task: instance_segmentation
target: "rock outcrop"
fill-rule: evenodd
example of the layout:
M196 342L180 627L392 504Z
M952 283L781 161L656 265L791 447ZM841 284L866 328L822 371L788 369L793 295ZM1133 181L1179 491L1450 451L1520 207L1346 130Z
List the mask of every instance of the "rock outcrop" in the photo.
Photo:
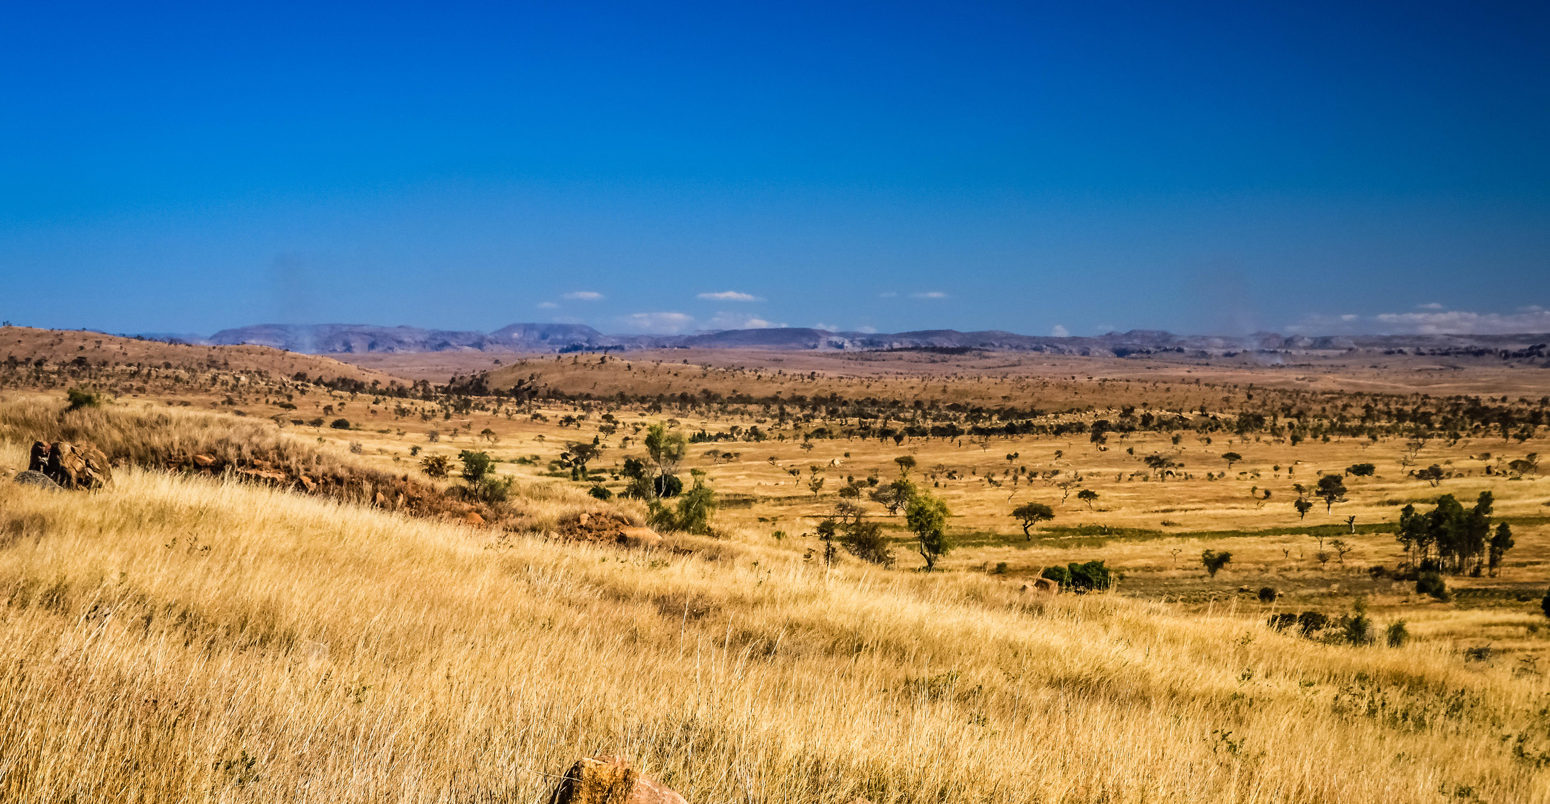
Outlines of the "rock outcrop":
M550 796L550 804L688 804L682 796L632 768L626 761L615 757L586 757L574 764Z
M70 489L95 489L104 487L112 482L112 473L106 456L95 447L60 441L56 442L35 442L31 448L28 470L43 474L63 488Z

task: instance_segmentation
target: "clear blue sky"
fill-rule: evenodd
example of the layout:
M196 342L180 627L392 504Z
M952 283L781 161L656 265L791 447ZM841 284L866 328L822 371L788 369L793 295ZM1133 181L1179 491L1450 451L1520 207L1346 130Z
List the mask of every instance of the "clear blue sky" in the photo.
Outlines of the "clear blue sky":
M0 36L0 317L28 325L193 333L255 322L357 322L490 330L513 321L585 321L609 332L764 324L893 330L940 327L1082 334L1139 327L1198 332L1549 328L1550 236L1550 5L1543 3L948 3L460 4L8 4Z

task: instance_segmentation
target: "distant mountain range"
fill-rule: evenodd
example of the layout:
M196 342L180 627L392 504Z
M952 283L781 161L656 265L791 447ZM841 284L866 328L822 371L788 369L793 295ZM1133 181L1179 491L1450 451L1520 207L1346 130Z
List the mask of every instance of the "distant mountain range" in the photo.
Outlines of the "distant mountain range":
M700 349L817 350L843 351L914 350L977 350L1037 352L1056 354L1118 356L1175 352L1218 355L1245 352L1381 351L1398 350L1414 353L1506 353L1519 358L1546 357L1550 334L1485 335L1290 336L1273 333L1258 333L1242 337L1185 335L1153 330L1134 330L1087 337L1032 336L1000 331L927 330L895 333L838 332L811 328L773 328L728 330L675 335L610 335L581 324L518 323L490 332L423 329L414 327L341 324L295 325L266 324L223 330L207 338L178 340L215 345L253 344L312 354L417 353L460 351L547 353L582 351L694 348Z

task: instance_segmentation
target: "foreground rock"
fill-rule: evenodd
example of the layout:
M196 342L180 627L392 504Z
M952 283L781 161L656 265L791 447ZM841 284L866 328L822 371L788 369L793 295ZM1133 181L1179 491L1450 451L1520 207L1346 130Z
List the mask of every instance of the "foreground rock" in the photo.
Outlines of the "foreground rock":
M31 448L28 470L43 474L63 488L70 489L92 489L101 488L111 483L112 473L106 456L95 447L61 442L35 442Z
M12 481L21 485L60 490L60 485L43 473L32 470L28 470L18 473Z
M614 757L588 757L580 760L572 766L550 797L550 804L688 804L682 796L630 767L624 760Z

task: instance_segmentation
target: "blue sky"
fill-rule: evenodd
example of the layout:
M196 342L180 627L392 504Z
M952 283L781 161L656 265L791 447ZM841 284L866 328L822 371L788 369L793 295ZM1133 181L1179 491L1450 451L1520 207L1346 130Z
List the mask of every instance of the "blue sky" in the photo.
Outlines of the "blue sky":
M1550 8L1542 3L1023 3L1003 4L391 4L10 5L0 41L0 317L28 325L195 333L255 322L356 322L489 330L514 321L584 321L611 332L782 325L891 330L940 327L1082 334L1139 327L1187 332L1549 330L1550 213Z

